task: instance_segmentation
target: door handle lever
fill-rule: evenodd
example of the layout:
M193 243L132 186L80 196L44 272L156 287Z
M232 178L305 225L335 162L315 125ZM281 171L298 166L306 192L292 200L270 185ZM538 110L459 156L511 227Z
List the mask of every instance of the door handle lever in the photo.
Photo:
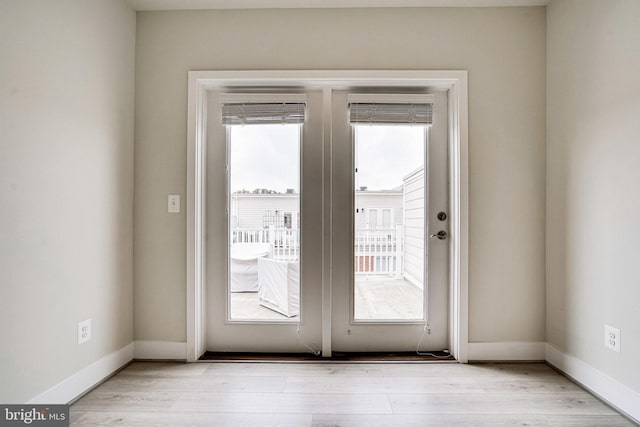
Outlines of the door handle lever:
M428 237L432 238L436 237L437 238L440 240L444 240L448 237L448 233L446 231L442 230L434 234L432 234Z

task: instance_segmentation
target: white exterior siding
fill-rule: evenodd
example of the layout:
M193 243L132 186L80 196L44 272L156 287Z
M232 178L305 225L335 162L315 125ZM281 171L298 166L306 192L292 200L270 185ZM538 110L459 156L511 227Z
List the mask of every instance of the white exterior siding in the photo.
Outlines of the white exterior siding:
M354 225L356 230L370 228L370 229L381 228L386 228L395 229L397 225L402 225L403 212L402 205L403 196L402 191L389 191L379 192L381 191L362 192L358 191L356 194L356 204L355 208L359 211L355 215L355 220ZM384 221L383 216L386 209L390 209L390 222L389 227L384 227ZM377 216L377 225L373 226L370 221L371 212L374 208L376 212L373 216Z
M422 288L424 283L425 247L424 235L425 201L424 169L420 168L404 178L403 188L404 202L404 263L403 274L405 278L418 286Z
M260 229L264 228L264 216L266 211L272 211L289 212L293 213L293 228L298 228L298 222L297 215L299 211L299 194L233 194L231 198L231 228L256 229Z
M231 228L261 229L264 225L264 217L265 211L277 211L299 213L299 194L233 194L231 198ZM384 209L390 209L390 228L394 230L397 225L402 225L403 213L402 203L403 195L401 191L391 191L387 192L356 192L356 207L361 211L355 215L355 229L367 229L369 215L371 210L377 209L377 213L379 228L383 225ZM297 218L294 218L294 229L297 224Z

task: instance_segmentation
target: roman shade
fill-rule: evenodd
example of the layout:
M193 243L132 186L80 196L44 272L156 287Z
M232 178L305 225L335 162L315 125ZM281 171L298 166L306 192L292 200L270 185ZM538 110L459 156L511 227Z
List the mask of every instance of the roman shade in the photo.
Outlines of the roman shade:
M416 125L431 125L433 122L433 104L429 103L363 103L353 102L349 104L351 124L393 124Z
M304 123L305 113L305 103L222 103L222 125L276 124L300 124Z

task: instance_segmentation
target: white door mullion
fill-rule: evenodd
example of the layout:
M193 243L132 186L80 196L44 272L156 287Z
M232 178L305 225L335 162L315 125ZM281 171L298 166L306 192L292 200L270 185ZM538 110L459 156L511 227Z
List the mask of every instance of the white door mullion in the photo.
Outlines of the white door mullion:
M331 337L332 329L332 211L333 207L332 200L333 183L332 164L331 158L332 154L332 88L323 88L323 133L322 137L323 155L323 159L322 180L323 184L322 247L322 357L331 357L332 353L332 341Z

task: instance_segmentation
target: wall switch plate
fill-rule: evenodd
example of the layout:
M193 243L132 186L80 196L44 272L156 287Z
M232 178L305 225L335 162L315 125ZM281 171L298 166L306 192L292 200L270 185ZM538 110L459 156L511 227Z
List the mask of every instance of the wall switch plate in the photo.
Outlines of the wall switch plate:
M180 211L180 195L169 195L168 198L168 212L171 213L179 213Z
M90 340L91 338L91 318L86 320L78 323L78 344L81 344Z
M620 351L621 337L620 330L611 326L605 324L605 347L611 350L619 353Z

